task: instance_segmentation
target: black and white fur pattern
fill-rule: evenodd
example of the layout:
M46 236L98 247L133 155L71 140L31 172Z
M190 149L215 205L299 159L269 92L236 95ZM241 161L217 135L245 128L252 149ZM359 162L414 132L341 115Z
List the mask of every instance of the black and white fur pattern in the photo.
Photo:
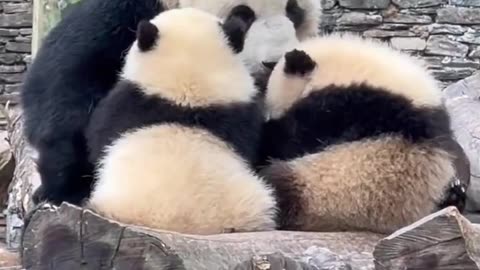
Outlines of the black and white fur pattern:
M138 38L127 55L121 81L94 112L87 136L93 155L92 160L99 159L98 179L87 205L104 215L126 223L146 226L152 228L197 234L211 234L229 231L244 231L271 230L275 228L276 202L272 191L253 171L249 163L254 158L262 123L262 112L257 100L258 91L254 86L254 81L238 54L241 50L246 32L253 19L253 14L245 9L221 23L216 17L199 10L187 8L164 12L150 22L142 22L138 28Z
M463 159L462 166L455 166L455 155L463 152L453 138L448 115L441 101L441 94L436 82L423 65L408 55L392 49L386 45L351 35L333 35L306 41L285 55L275 67L270 78L266 94L267 120L263 136L261 154L264 168L261 173L276 189L280 207L279 225L281 229L324 231L353 230L365 230L383 233L390 233L431 213L443 202L463 208L465 189L457 185L451 188L448 199L443 198L458 170L470 170Z
M87 159L88 154L84 132L99 101L103 99L114 86L124 61L124 55L135 39L135 28L140 20L152 18L159 13L169 9L183 7L195 7L225 19L247 5L255 14L255 20L251 28L253 32L247 33L245 48L240 55L262 86L268 73L260 63L277 59L282 55L270 48L282 48L290 43L278 44L276 39L269 39L272 19L278 23L278 17L286 18L276 29L293 29L294 36L288 31L281 31L283 37L289 40L304 39L317 33L320 7L318 0L101 0L82 0L71 9L49 33L42 43L26 76L21 94L21 103L23 107L25 120L25 133L28 140L38 152L38 168L42 183L35 193L33 199L35 203L45 200L58 205L64 201L80 205L90 194L93 181L93 165Z

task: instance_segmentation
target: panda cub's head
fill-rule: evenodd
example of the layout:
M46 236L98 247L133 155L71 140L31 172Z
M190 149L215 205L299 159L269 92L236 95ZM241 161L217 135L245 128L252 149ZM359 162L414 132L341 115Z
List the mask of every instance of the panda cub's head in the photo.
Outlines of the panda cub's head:
M238 54L242 51L246 34L255 17L251 9L237 9L235 13L223 21L215 16L200 10L191 8L169 10L162 13L150 21L141 21L137 28L137 39L127 54L123 71L122 77L141 86L143 92L148 95L160 96L169 100L178 105L194 107L202 107L217 104L224 104L232 102L249 102L256 93L253 80Z
M313 92L325 90L330 86L337 86L336 89L340 90L352 85L364 83L370 87L380 89L393 94L400 95L411 101L416 106L428 106L433 107L441 105L441 92L435 79L426 68L424 62L406 53L394 49L387 44L353 34L333 34L310 39L299 44L295 49L288 51L280 61L273 66L273 70L269 80L266 92L266 106L270 118L279 118L299 100L304 98Z

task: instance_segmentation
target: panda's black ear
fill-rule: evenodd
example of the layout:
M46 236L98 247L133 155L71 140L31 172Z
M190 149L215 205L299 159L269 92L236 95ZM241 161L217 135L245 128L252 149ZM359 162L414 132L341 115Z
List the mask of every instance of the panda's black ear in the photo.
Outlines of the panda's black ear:
M159 32L158 28L147 20L143 20L138 24L136 33L137 41L137 45L140 50L140 51L145 52L151 50L156 43L159 38Z
M224 21L222 25L223 30L225 34L228 39L230 45L236 54L243 50L245 38L249 28L256 19L255 14L253 10L247 6L243 5L239 5L232 9L229 15Z
M285 74L294 75L298 75L303 76L313 71L317 65L315 61L303 50L294 49L286 53L284 57L285 58L284 71Z

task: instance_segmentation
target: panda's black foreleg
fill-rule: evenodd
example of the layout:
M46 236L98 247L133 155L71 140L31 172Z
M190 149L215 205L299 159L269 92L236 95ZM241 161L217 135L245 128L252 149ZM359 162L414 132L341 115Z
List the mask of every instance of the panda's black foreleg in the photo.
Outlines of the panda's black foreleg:
M77 137L71 138L67 137L59 139L48 145L42 145L38 147L39 157L37 163L38 170L40 175L42 184L35 192L32 201L36 204L40 202L45 201L58 205L65 201L66 202L79 205L89 196L92 188L93 176L93 167L87 160L86 146L83 138L78 138L79 134Z

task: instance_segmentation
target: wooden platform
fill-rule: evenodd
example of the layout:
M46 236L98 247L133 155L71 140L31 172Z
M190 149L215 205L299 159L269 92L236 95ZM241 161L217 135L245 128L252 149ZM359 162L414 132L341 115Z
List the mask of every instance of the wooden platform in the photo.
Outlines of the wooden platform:
M0 213L0 270L18 270L22 269L18 252L11 251L7 249L6 240L5 238L6 234L6 225L5 218L4 214Z
M334 269L391 270L419 269L428 270L480 270L480 225L473 224L460 214L456 208L450 207L428 216L388 236L362 232L344 232L328 233L273 231L249 233L230 233L205 236L184 234L126 225L107 219L88 210L64 203L59 207L44 205L37 208L26 222L21 253L23 257L23 266L30 270L56 269L63 270L97 270L101 269L130 270L156 269L161 270L246 270L251 269L286 270ZM267 268L252 268L252 261L265 260L276 260L277 266L273 267L274 262L266 262Z

